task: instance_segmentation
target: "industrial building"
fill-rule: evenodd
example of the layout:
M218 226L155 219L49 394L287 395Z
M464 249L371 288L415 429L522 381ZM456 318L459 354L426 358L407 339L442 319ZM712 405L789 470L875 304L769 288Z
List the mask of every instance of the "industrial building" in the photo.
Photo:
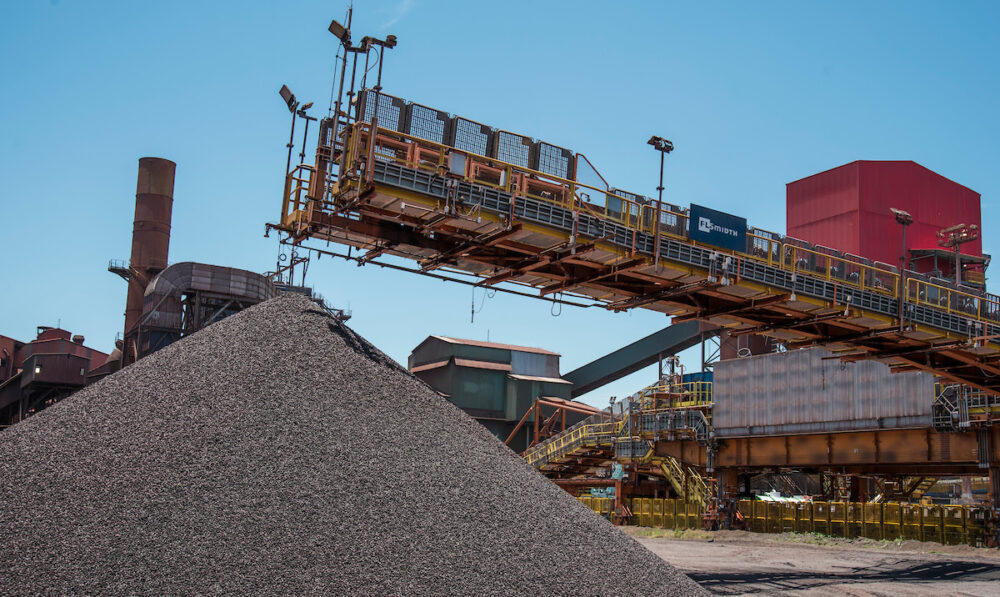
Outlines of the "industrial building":
M94 372L106 366L109 360L109 354L86 346L84 335L72 335L68 330L39 325L36 339L24 343L5 336L0 336L0 428L11 425L40 410L65 398L88 383Z
M169 264L168 260L175 168L174 162L159 158L141 158L139 162L131 256L129 262L111 260L107 269L128 281L123 340L116 341L114 350L109 354L84 346L84 338L61 329L40 326L36 340L25 343L0 335L0 427L8 426L68 396L74 392L214 322L275 296L279 290L269 277L253 272L220 266L188 262ZM293 288L292 290L312 296L308 289Z
M430 336L414 348L408 360L409 371L444 395L447 399L484 425L499 438L518 451L529 448L531 439L529 429L524 427L512 438L512 432L538 398L562 401L570 400L572 383L561 378L559 371L559 354L544 349L438 336ZM571 412L567 423L572 424L584 418L579 413ZM588 409L592 414L598 410L578 403L578 408Z
M964 225L973 230L981 230L980 194L912 161L856 161L789 183L786 192L787 235L821 247L833 247L842 252L880 263L947 280L955 280L956 250L940 246L941 231L956 225ZM977 234L959 245L959 258L962 270L961 282L981 289L985 289L985 271L990 258L982 253L982 239ZM902 225L894 214L893 209L907 213L912 222Z

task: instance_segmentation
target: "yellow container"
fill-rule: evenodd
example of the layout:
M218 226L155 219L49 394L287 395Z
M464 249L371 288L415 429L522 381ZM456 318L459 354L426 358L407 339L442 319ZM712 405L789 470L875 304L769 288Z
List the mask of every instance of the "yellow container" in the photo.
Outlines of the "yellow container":
M813 502L813 532L825 534L830 534L830 502Z
M943 532L943 543L950 545L956 545L968 542L966 527L966 507L959 505L943 505L941 508Z
M768 502L758 501L753 501L753 516L751 522L750 531L762 533L767 532L767 510Z
M921 526L922 536L922 541L943 542L943 519L941 506L933 505L921 506L922 514L922 522Z
M753 501L749 500L740 500L737 505L737 509L740 514L746 522L748 526L753 516Z
M659 528L663 528L663 515L664 499L653 499L652 504L652 517L651 526Z
M899 503L885 503L882 508L882 515L883 519L882 528L882 538L886 540L894 540L902 537L902 511Z
M686 503L681 499L677 499L676 502L675 527L674 528L678 530L683 530L688 528L688 520L686 512Z
M648 498L639 498L640 506L640 526L648 527L652 526L652 499Z
M922 540L922 507L917 504L901 504L902 530L902 538L909 540Z
M966 512L966 537L969 544L973 546L982 546L984 542L985 525L988 515L988 511L981 508L969 507Z
M882 523L883 515L883 504L861 503L862 510L863 526L862 533L864 537L871 539L879 540L883 538L883 527Z
M675 516L676 510L676 504L677 500L673 499L664 499L663 514L663 526L667 529L672 529L676 527L676 520Z
M797 515L798 511L798 503L786 502L784 503L780 503L780 518L779 529L781 533L791 532L795 532L796 528Z
M813 524L812 520L813 502L801 502L796 505L797 512L796 517L795 531L801 533L806 533L813 532Z
M781 504L776 502L767 502L767 513L766 528L765 532L772 533L780 532L781 518Z
M843 537L847 536L847 502L829 502L829 532L830 536Z
M846 505L846 513L845 536L851 538L855 538L864 536L864 504L861 502L848 502Z
M687 521L687 529L700 529L702 525L702 509L700 505L695 503L686 503Z

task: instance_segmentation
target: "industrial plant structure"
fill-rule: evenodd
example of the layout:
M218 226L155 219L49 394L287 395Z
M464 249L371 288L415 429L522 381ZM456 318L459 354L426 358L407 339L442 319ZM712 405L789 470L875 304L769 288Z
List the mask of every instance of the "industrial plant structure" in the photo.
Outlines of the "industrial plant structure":
M690 377L660 369L660 378L628 399L546 437L534 436L524 458L574 494L610 500L600 509L616 520L635 520L637 500L680 499L685 512L715 524L734 524L757 516L741 504L753 475L819 474L829 500L856 500L860 505L916 502L931 480L943 476L989 477L988 520L1000 509L1000 352L1000 298L984 291L987 256L980 251L978 194L912 162L857 162L788 184L788 235L750 227L744 218L696 204L684 207L588 180L603 179L584 154L382 92L381 61L390 43L369 37L355 48L346 34L344 67L380 46L379 80L337 96L332 117L320 120L314 162L289 166L278 222L268 225L301 254L327 255L560 303L624 311L641 307L672 317L673 326L650 336L659 342L587 372L588 390L642 362L655 362L718 333L731 360L714 363L715 389L708 371ZM415 370L459 372L457 354L410 361ZM284 94L294 117L309 117L290 93ZM654 136L649 143L664 154L674 149L671 142ZM511 415L499 391L490 393L496 411ZM695 322L706 327L670 334L667 330ZM379 259L385 255L413 260L413 267ZM879 523L897 511L878 508ZM329 249L330 242L349 246L344 252ZM809 510L809 525L823 517ZM990 535L964 529L965 537Z

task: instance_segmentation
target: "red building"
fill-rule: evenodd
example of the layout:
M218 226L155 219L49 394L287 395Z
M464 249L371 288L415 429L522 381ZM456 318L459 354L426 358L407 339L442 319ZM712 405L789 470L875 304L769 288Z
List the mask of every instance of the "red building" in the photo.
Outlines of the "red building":
M906 247L910 270L954 279L954 251L938 246L938 231L959 224L981 226L980 194L911 161L856 161L786 184L787 236L898 267L901 263L903 229L889 209L894 208L908 212L914 221L906 230ZM978 239L961 245L963 282L983 285L988 256L982 255L982 242Z
M109 355L84 345L85 337L57 328L40 326L35 341L21 342L5 336L0 336L0 430L64 398L88 383L88 378L112 361L116 362L121 353Z

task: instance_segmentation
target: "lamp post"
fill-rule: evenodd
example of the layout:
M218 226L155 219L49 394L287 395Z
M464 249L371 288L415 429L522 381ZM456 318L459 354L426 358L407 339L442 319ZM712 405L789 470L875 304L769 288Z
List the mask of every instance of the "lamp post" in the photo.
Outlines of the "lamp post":
M655 267L658 267L659 256L660 252L659 231L659 226L661 217L662 203L664 168L665 155L673 151L674 146L671 141L659 136L654 135L646 142L660 153L660 166L657 205L654 227L654 238L656 239L654 245L654 261Z
M901 273L908 269L909 265L907 254L906 233L907 227L913 223L913 218L908 212L895 208L890 208L890 211L894 214L896 222L902 226L902 250L900 259L901 267Z
M960 287L962 279L961 259L960 246L965 243L974 241L979 238L979 228L976 224L968 225L962 223L941 230L937 232L939 246L947 248L954 248L955 256L955 284L956 288Z

